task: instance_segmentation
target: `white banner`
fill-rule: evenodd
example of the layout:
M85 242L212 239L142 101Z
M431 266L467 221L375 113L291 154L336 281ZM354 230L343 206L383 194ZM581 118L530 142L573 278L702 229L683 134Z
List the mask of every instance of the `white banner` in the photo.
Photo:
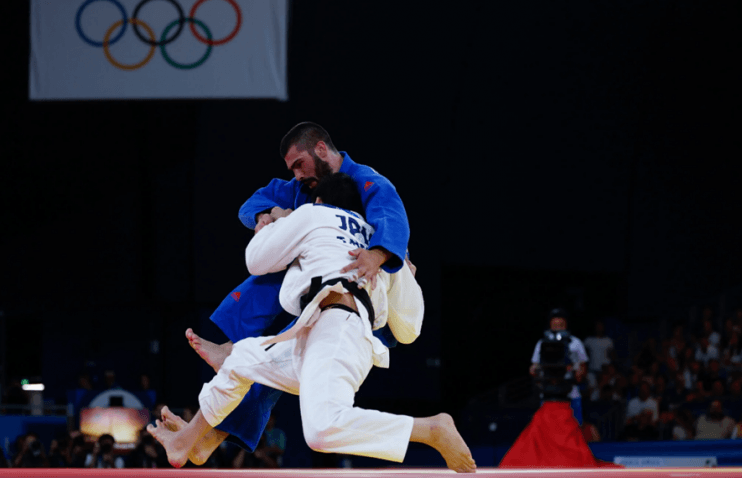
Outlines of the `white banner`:
M31 0L31 32L29 98L33 100L196 98L274 98L287 101L287 31L288 0Z

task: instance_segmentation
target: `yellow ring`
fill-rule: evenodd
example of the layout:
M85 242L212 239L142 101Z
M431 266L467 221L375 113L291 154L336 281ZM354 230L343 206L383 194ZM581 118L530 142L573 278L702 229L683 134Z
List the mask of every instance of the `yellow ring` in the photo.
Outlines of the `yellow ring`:
M151 46L150 52L144 60L139 63L132 65L124 65L115 60L110 53L109 48L109 40L114 30L123 24L123 20L117 20L108 30L105 35L103 42L103 50L106 57L112 65L120 69L130 71L135 70L142 67L148 63L154 55L157 46ZM142 26L147 32L152 43L156 43L154 33L148 25L139 19L130 18L128 23Z

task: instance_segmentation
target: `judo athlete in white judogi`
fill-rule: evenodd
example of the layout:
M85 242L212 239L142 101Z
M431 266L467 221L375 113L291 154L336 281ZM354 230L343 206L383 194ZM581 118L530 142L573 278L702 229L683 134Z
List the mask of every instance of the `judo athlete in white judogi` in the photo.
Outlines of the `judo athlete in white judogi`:
M470 452L448 414L416 418L354 407L354 397L373 365L389 367L389 351L371 332L387 323L400 342L409 343L419 335L423 312L422 294L408 266L393 275L381 271L374 288L369 283L359 290L352 275L339 271L353 259L347 252L367 246L373 230L358 213L331 204L362 211L362 207L346 206L360 204L346 198L358 196L357 187L347 175L335 174L324 179L316 188L317 204L304 204L289 215L258 230L246 249L246 263L251 274L260 275L289 268L282 285L279 299L285 310L299 317L295 325L277 336L248 338L237 342L212 381L205 384L199 396L200 410L190 423L168 428L159 422L147 429L165 446L170 464L180 468L188 459L189 455L240 402L253 383L257 382L299 396L305 441L313 450L330 453L353 454L402 462L410 441L425 443L439 450L449 468L459 472L475 472L476 466Z

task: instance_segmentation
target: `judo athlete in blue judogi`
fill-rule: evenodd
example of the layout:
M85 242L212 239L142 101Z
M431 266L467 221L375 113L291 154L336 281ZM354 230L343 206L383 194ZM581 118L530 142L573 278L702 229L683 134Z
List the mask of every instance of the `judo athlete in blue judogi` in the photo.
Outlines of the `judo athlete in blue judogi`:
M282 140L280 152L295 179L289 181L274 179L265 187L260 189L244 203L239 212L239 218L247 228L254 229L260 224L268 224L308 202L311 192L321 178L336 172L345 173L352 177L359 189L368 222L376 231L370 239L367 250L360 245L350 253L357 259L341 272L356 270L356 281L362 285L373 279L380 269L392 274L400 270L404 262L409 238L409 224L402 201L391 182L370 167L355 163L346 152L337 151L328 134L321 126L308 122L295 125ZM225 298L210 318L233 343L245 338L261 336L274 320L292 320L283 310L278 300L279 292L286 271L250 277ZM241 403L218 427L220 439L213 442L214 449L229 433L247 449L254 450L262 434L272 409L282 392L256 383ZM216 360L211 360L198 350L205 343L215 346L188 331L190 343L216 370L232 348L227 345ZM397 342L389 328L385 327L373 333L387 346L394 346Z

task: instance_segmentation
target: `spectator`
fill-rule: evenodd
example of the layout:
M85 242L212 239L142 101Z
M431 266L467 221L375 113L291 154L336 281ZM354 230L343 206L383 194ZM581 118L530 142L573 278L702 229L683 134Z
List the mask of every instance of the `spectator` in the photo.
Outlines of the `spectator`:
M84 436L78 431L70 433L71 442L69 454L69 467L76 468L84 468L87 455L86 449L87 445Z
M70 457L69 453L71 444L70 435L66 433L59 436L51 442L48 457L49 467L54 468L60 468L69 467L70 463L69 459Z
M672 433L672 440L686 440L693 439L695 436L694 416L690 410L686 408L680 408L676 413L675 419L676 423L673 428Z
M623 396L621 395L621 391L619 383L617 382L616 386L612 386L608 383L602 386L598 398L599 401L608 402L619 402L623 401Z
M603 366L602 373L597 376L597 380L590 374L587 375L588 385L588 396L591 401L602 400L612 401L613 400L621 400L622 396L613 396L620 394L619 387L619 383L623 377L617 372L614 364L610 363Z
M726 377L721 368L720 361L713 359L711 361L710 359L707 367L699 373L698 379L703 383L703 388L706 395L708 396L712 395L714 384L717 382L721 382L721 391L716 390L719 396L724 395L726 391L725 389Z
M626 398L630 400L638 396L640 387L643 382L644 384L643 376L644 378L644 372L641 368L637 367L633 367L628 382L626 389Z
M717 400L713 400L710 405L707 413L700 416L696 423L696 430L695 439L699 440L710 439L726 439L731 438L736 422L730 417L725 415L721 401Z
M723 362L725 367L730 370L740 370L742 367L742 345L739 339L739 332L733 331L723 351Z
M247 468L256 468L261 467L254 453L249 453L247 450L240 448L234 456L231 463L231 467L236 469ZM255 453L260 447L264 446L264 436L262 436L258 444L255 449Z
M92 390L93 388L89 373L83 372L78 376L77 383L77 388L87 390Z
M649 373L652 364L658 361L657 344L655 337L649 337L642 346L642 348L635 358L635 367L637 367L646 373Z
M723 329L721 337L721 342L719 347L722 352L728 347L730 340L735 333L734 321L731 317L725 320Z
M675 376L675 380L672 382L672 386L667 389L666 396L667 404L670 409L674 408L678 405L686 401L687 390L685 387L685 380L683 374L678 372Z
M695 360L692 360L688 362L686 367L683 371L685 386L686 390L691 390L695 389L697 383L701 378L701 363Z
M108 434L103 434L98 439L93 448L92 452L87 455L84 464L85 468L125 468L125 463L123 457L114 455L114 447L115 441L112 435Z
M728 399L729 405L739 407L742 403L742 379L736 379L731 382L729 386L729 395Z
M669 392L667 389L667 380L665 376L660 374L656 377L654 385L653 395L658 404L658 408L660 413L660 418L665 415L670 411L670 407Z
M695 360L702 363L704 367L708 365L709 361L713 359L717 360L721 359L719 349L715 345L710 343L709 339L703 336L699 341L695 354Z
M25 435L21 436L18 442L19 447L18 452L13 461L13 467L30 468L46 468L50 466L43 445L35 433L30 432Z
M143 391L147 391L151 389L151 381L150 376L146 373L142 373L139 377L139 390Z
M732 432L731 439L741 439L742 437L742 420L740 420L734 427Z
M275 427L275 417L272 413L265 427L263 447L256 448L255 453L256 458L266 465L265 467L274 468L278 468L282 466L283 456L286 445L286 435L282 430Z
M624 439L628 441L646 441L658 439L659 435L657 426L657 422L653 417L653 412L649 409L644 409L624 428Z
M660 373L660 360L654 362L650 365L649 369L645 374L641 380L648 382L652 388L655 386L657 378Z
M639 387L639 391L638 396L631 399L627 404L626 423L627 425L635 425L639 420L644 411L649 411L651 416L650 424L655 427L659 419L659 408L657 400L651 396L651 389L649 383L645 382L642 382Z
M609 337L605 336L605 330L604 323L600 320L595 321L595 335L587 337L584 342L584 345L589 357L588 366L588 373L593 375L596 378L602 371L604 366L615 362L614 341Z
M707 339L710 345L714 346L718 349L721 343L721 335L715 331L713 326L712 317L708 317L703 319L702 326L702 337Z
M108 390L113 389L117 389L121 388L117 382L116 375L114 371L109 369L104 372L104 387Z
M694 390L690 391L686 396L686 402L691 403L695 403L704 402L710 397L710 392L706 390L703 380L697 380L695 386Z
M134 449L129 455L126 460L126 468L164 468L169 466L164 449L145 428L139 430L139 435L137 443Z
M681 368L685 365L684 360L686 351L689 347L685 335L685 327L681 324L676 324L673 329L673 333L670 342L670 346L668 350L669 355L677 362L679 367Z

